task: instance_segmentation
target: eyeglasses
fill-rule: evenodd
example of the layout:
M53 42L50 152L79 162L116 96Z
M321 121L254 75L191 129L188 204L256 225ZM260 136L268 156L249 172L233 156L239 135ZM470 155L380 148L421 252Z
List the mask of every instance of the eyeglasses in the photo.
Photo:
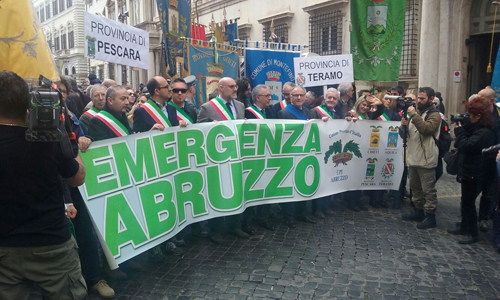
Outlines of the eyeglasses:
M291 94L292 97L302 98L305 97L305 94Z
M230 86L226 86L232 89L238 88L237 87L237 85L228 85Z
M258 96L262 96L267 98L271 98L273 96L270 94L263 95L259 94Z
M283 96L290 96L290 93L282 93Z
M177 94L177 93L181 92L183 94L187 92L187 89L182 89L174 88L173 91L173 93Z
M158 89L161 89L159 90L171 87L167 84L167 85L162 87L158 87Z
M134 96L134 93L129 93L129 96Z

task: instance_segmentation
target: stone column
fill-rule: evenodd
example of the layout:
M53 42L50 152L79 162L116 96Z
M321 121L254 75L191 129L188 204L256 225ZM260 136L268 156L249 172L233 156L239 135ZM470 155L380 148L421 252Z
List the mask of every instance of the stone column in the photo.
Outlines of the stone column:
M440 1L430 0L422 0L422 4L420 41L419 62L418 82L419 87L425 86L429 86L436 89L438 84L439 51L440 7Z

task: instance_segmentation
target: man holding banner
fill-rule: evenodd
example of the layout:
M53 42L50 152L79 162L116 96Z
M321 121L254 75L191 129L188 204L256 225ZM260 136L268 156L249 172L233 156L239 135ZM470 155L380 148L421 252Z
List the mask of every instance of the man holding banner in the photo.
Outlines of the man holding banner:
M218 85L219 91L219 96L202 105L198 117L197 123L220 121L225 121L245 118L245 109L244 104L238 101L234 101L236 98L237 86L235 80L229 77L225 77L220 80ZM242 230L242 224L241 215L234 215L226 217L229 224L230 233L240 238L248 239L249 235ZM219 244L224 242L220 231L223 225L223 217L218 218L210 219L208 223L210 228L212 241Z

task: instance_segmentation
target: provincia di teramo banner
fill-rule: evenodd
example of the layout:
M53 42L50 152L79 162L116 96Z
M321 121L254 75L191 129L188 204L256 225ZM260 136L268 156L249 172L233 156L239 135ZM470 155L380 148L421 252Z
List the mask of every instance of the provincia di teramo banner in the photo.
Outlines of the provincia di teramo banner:
M185 128L173 127L164 132L152 131L93 143L85 153L81 153L87 172L85 184L79 188L92 217L98 235L109 263L113 267L169 239L190 224L217 217L241 213L248 207L265 204L310 200L351 190L398 190L403 171L402 141L398 134L398 122L330 120L326 122L319 120L238 120L190 125Z

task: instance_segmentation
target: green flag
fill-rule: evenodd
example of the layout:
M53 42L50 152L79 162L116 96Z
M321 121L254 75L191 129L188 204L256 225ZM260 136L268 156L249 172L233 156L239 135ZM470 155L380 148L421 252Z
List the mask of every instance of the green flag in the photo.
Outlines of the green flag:
M351 0L351 21L352 25L351 38L351 52L353 56L354 72L354 76L355 80L371 81L398 81L404 28L406 5L406 0Z

